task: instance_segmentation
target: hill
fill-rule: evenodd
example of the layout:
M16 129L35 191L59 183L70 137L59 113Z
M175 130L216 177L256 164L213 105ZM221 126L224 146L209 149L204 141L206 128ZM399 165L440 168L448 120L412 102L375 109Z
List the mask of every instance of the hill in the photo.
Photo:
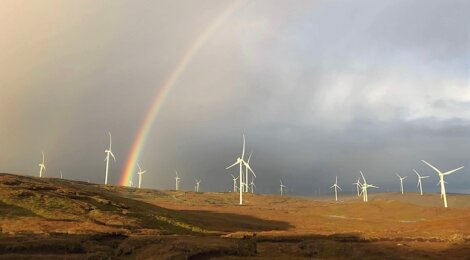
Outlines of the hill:
M200 259L215 258L226 258L235 259L241 257L298 259L315 257L326 258L400 259L433 258L463 258L470 255L470 195L449 195L450 208L444 209L437 193L424 195L384 193L370 194L370 202L364 203L355 196L341 197L342 201L337 203L327 199L284 197L273 195L246 194L244 207L238 205L238 193L200 193L177 191L164 191L100 185L68 180L30 177L10 174L0 174L0 256L4 258L74 259L119 258Z

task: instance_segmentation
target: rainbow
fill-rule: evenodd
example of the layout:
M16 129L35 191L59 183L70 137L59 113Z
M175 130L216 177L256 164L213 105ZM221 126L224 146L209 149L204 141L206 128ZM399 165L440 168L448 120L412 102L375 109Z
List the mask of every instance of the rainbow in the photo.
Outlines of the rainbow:
M154 100L146 114L134 140L126 161L125 167L120 179L119 185L124 186L128 186L136 169L136 165L139 159L145 144L146 140L156 118L166 98L177 81L194 56L209 38L223 23L232 13L240 7L243 1L234 1L231 5L208 26L184 52L181 58L159 89Z

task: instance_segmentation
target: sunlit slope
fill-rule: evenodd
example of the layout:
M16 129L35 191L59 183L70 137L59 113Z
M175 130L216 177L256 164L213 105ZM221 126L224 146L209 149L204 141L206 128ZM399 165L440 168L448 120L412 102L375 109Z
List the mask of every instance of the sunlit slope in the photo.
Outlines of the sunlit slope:
M122 189L81 182L58 179L38 178L6 174L0 174L0 226L3 233L33 232L38 233L58 233L81 234L105 232L133 233L140 232L187 233L187 234L204 232L204 230L180 221L177 213L135 199L122 193ZM153 191L152 197L166 196L165 194Z

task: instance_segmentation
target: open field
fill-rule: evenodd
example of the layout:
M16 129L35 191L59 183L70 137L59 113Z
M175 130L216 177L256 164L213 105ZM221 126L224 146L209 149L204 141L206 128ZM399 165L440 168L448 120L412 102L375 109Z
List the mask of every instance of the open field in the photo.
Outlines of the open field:
M338 204L327 198L315 199L268 195L246 194L244 206L238 206L238 193L205 193L162 191L98 185L75 181L0 174L0 258L62 258L92 259L108 257L114 258L213 259L221 258L298 259L306 258L337 259L359 258L366 259L464 259L470 257L470 195L449 195L449 208L444 209L438 194L426 194L422 197L411 193L403 195L392 193L370 194L370 200L367 204L355 196L343 197Z

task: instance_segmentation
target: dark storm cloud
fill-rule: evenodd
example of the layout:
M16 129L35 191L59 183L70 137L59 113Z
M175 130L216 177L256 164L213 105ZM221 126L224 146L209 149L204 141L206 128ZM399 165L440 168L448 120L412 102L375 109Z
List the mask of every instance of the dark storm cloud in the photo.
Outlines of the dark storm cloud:
M256 183L260 192L277 192L280 178L293 194L327 193L337 174L340 186L350 191L360 169L383 191L399 189L395 173L408 176L405 185L408 190L415 189L414 169L431 176L424 189L436 191L437 177L419 161L425 158L444 170L466 165L464 171L448 178L450 191L469 192L470 178L468 161L470 88L469 81L470 34L468 12L470 5L465 1L278 1L256 1L245 5L230 16L197 53L171 91L147 140L140 163L148 170L145 187L173 188L175 168L179 171L184 189L193 189L194 178L202 178L201 189L225 191L231 189L231 171L224 170L241 152L241 133L247 134L247 149L254 151L252 164L258 176ZM97 6L92 1L74 8L75 15L49 18L51 26L40 29L59 41L39 41L44 34L28 32L41 15L34 12L10 19L29 25L17 28L38 41L48 54L37 60L38 50L28 50L21 45L11 49L9 58L22 51L30 55L10 64L2 59L0 66L15 72L0 80L2 90L0 116L6 127L1 128L0 144L8 149L0 153L1 171L35 173L42 149L46 150L50 177L60 169L77 179L102 182L104 151L107 145L107 130L113 133L113 146L118 162L111 166L112 182L116 184L134 137L155 94L186 48L232 1L206 1L195 4L184 1L122 2ZM4 42L14 45L16 35Z

